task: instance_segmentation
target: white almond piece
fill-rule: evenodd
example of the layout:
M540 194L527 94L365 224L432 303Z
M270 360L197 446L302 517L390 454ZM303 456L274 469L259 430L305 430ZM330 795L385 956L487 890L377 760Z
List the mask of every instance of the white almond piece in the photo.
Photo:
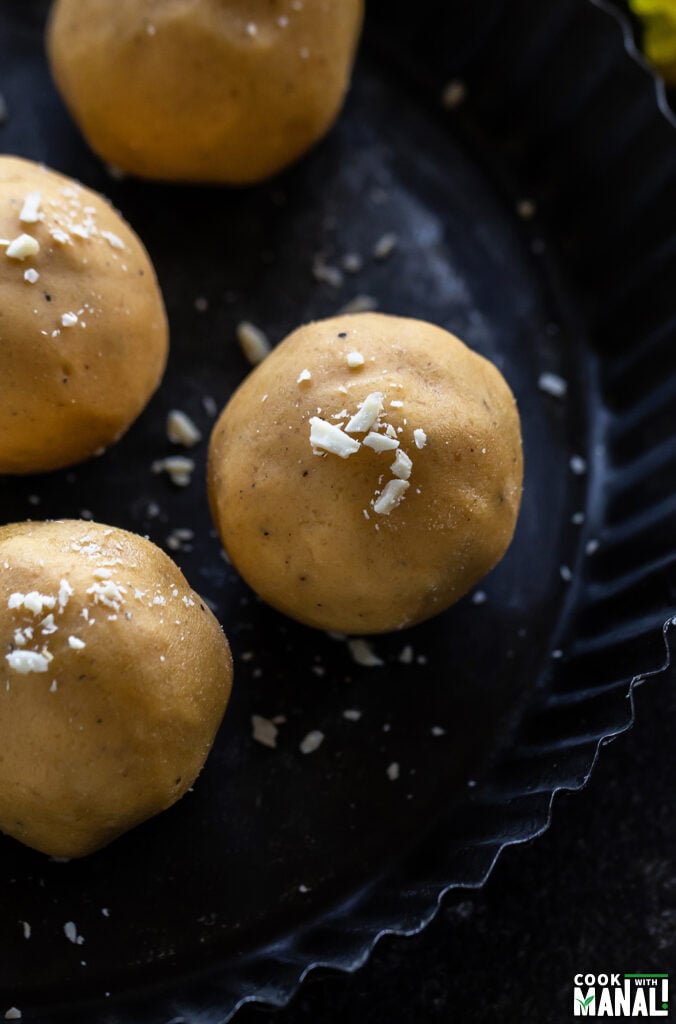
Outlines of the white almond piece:
M376 260L381 261L385 260L392 254L398 243L398 237L395 233L391 232L383 235L376 243L373 250L373 255Z
M64 328L75 326L78 322L78 315L72 312L67 312L62 315L61 319L61 323Z
M12 1006L6 1011L4 1016L6 1021L21 1020L22 1018L22 1011L16 1007Z
M312 417L309 422L311 427L310 438L310 443L314 449L319 449L336 455L344 459L357 452L361 446L357 440L348 436L342 429L318 417Z
M248 362L252 365L257 365L265 359L271 350L271 345L265 333L255 325L247 321L241 321L236 328L237 338L243 353Z
M299 748L302 754L309 754L315 752L321 745L325 737L321 731L318 730L314 730L309 732L302 741Z
M418 428L414 430L413 435L415 444L418 449L422 449L426 446L427 442L427 436L425 432L422 428Z
M86 646L85 642L74 636L69 636L68 641L69 647L74 650L83 650Z
M399 440L386 435L370 432L363 441L364 446L368 447L379 453L394 450L399 447Z
M348 367L354 369L363 366L365 362L363 354L355 350L348 353L346 357L346 360Z
M259 715L251 715L252 732L252 736L255 741L274 750L277 746L278 729L276 724L271 720Z
M310 370L306 368L302 370L297 379L297 383L300 384L307 381L310 381L312 377Z
M126 249L124 243L117 235L110 231L102 230L100 234L113 248L122 250Z
M392 762L385 771L389 780L393 782L399 779L400 772L400 768L398 762Z
M348 646L351 656L355 663L363 667L380 667L384 665L384 661L377 656L368 642L362 638L354 638L347 641Z
M410 485L408 481L400 479L392 479L386 486L373 507L376 514L383 515L389 515L402 501Z
M39 273L33 268L28 268L24 273L24 279L27 283L31 284L35 284L39 279Z
M31 236L26 234L21 234L10 242L6 250L6 256L10 258L22 261L37 254L40 250L39 242Z
M167 419L167 435L170 442L188 447L192 447L198 443L202 438L202 434L190 417L182 411L174 409L169 412Z
M368 395L361 404L359 411L351 419L345 428L348 433L367 433L372 427L383 410L383 394L380 392L375 392Z
M195 468L195 464L194 460L179 456L174 456L160 460L156 460L152 465L152 472L156 474L166 472L174 485L182 487L187 487L191 481L191 476Z
M28 193L25 199L19 218L22 223L31 224L37 223L40 219L40 208L42 196L40 191Z
M538 380L538 388L545 393L556 398L563 398L567 395L568 386L567 381L559 375L550 372L546 372L541 374Z
M395 460L390 468L394 476L402 480L409 480L411 473L413 464L410 458L402 449L396 452Z
M21 674L42 673L48 670L50 659L44 654L37 652L20 650L12 652L6 656L6 660L10 668Z

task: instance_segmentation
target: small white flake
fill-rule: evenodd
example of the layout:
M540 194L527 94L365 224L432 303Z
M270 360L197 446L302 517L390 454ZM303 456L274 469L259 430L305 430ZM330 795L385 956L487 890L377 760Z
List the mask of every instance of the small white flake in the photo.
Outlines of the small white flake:
M312 273L316 281L336 289L342 286L344 279L342 271L337 267L327 264L321 256L316 256L313 262L312 269Z
M75 636L69 636L68 641L69 647L74 650L81 650L85 648L86 644L82 640Z
M218 405L213 397L209 395L204 395L202 398L202 405L207 415L213 418L218 414Z
M590 539L585 546L585 552L587 556L592 556L599 550L600 544L597 539Z
M437 726L433 726L430 731L432 736L436 738L446 735L446 731L443 727Z
M27 921L21 921L20 923L22 927L23 936L25 940L30 940L32 931L31 926Z
M386 772L387 776L390 781L395 781L399 779L400 773L400 767L397 762L393 762L387 767Z
M406 453L401 449L396 452L395 460L390 468L393 475L401 480L409 480L413 465L412 461Z
M307 734L301 742L299 748L302 754L310 754L316 751L321 745L324 739L324 733L318 730L313 730Z
M204 313L208 310L209 306L209 302L207 298L203 296L197 296L194 301L194 306L195 310L199 313Z
M362 717L362 711L358 709L347 709L343 711L342 716L345 719L352 722L358 722Z
M40 210L42 194L39 190L28 194L25 198L23 206L19 216L21 222L27 224L32 224L37 223L40 219Z
M198 443L202 438L202 434L190 417L181 410L174 409L169 412L167 419L167 435L170 442L188 447L192 447Z
M580 511L573 514L571 518L571 522L575 525L580 526L585 522L585 513Z
M21 650L22 651L13 651L6 655L6 660L10 668L20 674L40 673L47 672L51 658L45 654L37 652Z
M401 664L412 664L414 659L414 651L412 645L408 645L404 647L399 655L398 660Z
M242 321L237 325L236 333L242 352L249 363L254 366L262 362L271 351L271 345L265 333L255 325L247 321Z
M276 724L269 719L258 715L251 715L252 732L252 736L255 741L274 750L277 746L278 729Z
M459 79L453 79L444 86L441 97L442 106L448 110L454 110L461 106L465 100L467 95L467 89L465 83Z
M474 605L479 606L485 604L487 600L487 595L485 591L481 590L476 590L472 596L471 600Z
M348 436L341 428L317 417L313 417L309 420L310 426L310 443L314 451L319 450L334 454L343 459L347 458L358 451L361 446L357 440Z
M415 444L418 449L423 449L427 442L427 436L425 432L422 428L418 428L414 430L413 435Z
M191 481L192 474L195 468L195 464L194 460L179 456L173 456L160 460L156 460L152 465L152 472L156 474L166 472L174 485L181 487L187 487Z
M68 328L74 326L78 323L78 317L76 313L70 312L65 312L61 317L61 324L64 328Z
M570 568L565 565L561 565L559 570L561 578L564 582L570 582L572 579L572 572Z
M82 945L84 942L84 938L78 934L76 926L73 921L69 921L64 924L63 929L66 938L72 943L76 945Z
M21 234L10 242L6 250L6 257L22 261L37 254L40 250L39 241L28 234Z
M363 444L378 453L395 450L399 447L399 440L389 436L371 432L364 439Z
M363 354L355 350L350 352L346 356L346 361L349 368L354 369L358 368L364 365L365 361Z
M348 433L366 433L371 430L376 421L383 410L383 394L380 392L373 392L368 395L360 405L359 411L352 417L345 428Z
M398 237L395 233L391 232L383 235L376 243L373 249L373 258L379 261L384 261L393 253L398 243Z
M302 384L302 383L310 381L312 377L311 371L307 368L302 370L297 379L297 384Z
M585 459L578 455L573 455L568 462L572 473L579 476L584 475L587 471L587 464Z
M545 393L556 398L565 398L568 388L567 382L559 375L550 372L546 372L541 374L538 380L538 388Z
M5 1020L18 1020L22 1019L22 1014L21 1010L13 1006L8 1009L5 1013Z
M348 647L352 658L355 663L363 667L380 667L384 665L384 661L377 656L367 641L362 638L354 638L347 641Z
M126 249L124 243L115 233L105 230L100 232L101 236L112 246L110 247L120 250Z
M38 271L33 268L28 268L24 273L24 279L27 283L31 284L35 284L39 279L39 275Z
M408 481L400 479L394 479L389 481L378 499L373 506L375 513L379 515L388 515L395 510L404 498L406 492L410 486Z
M308 894L311 890L308 886L304 884L300 884L298 887L298 891L303 894Z

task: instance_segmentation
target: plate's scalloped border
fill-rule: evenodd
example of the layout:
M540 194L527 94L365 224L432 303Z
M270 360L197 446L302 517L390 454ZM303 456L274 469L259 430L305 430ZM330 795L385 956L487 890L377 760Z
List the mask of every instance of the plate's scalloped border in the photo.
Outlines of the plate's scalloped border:
M364 939L363 948L346 963L337 952L335 958L324 957L313 961L300 971L294 983L277 999L269 995L265 997L254 994L243 996L229 1012L213 1024L228 1024L243 1006L254 1003L264 1007L279 1009L286 1007L294 997L305 980L313 971L329 969L348 974L354 973L367 963L377 944L386 936L411 937L421 933L435 918L448 892L459 889L470 891L481 889L486 883L504 850L536 839L548 830L552 821L555 799L559 793L578 792L586 788L597 763L602 748L631 729L636 719L635 689L647 680L664 674L672 665L672 653L669 634L672 628L676 629L676 615L665 620L661 631L665 649L664 663L657 668L635 676L631 679L624 697L628 701L629 711L626 723L597 739L591 762L580 785L558 785L551 791L545 823L526 836L501 842L488 867L476 883L450 883L441 889L427 912L414 927L408 928L389 927L377 929L374 934ZM603 0L591 0L596 6L605 7ZM175 1024L183 1024L183 1017L175 1018ZM273 956L274 947L266 947ZM185 1024L190 1020L185 1017Z
M352 953L348 960L337 951L335 955L315 959L299 971L288 985L279 985L280 991L275 995L268 991L267 995L249 994L241 997L226 1015L214 1020L214 1024L228 1024L243 1006L250 1004L279 1009L288 1005L309 975L314 971L330 969L348 974L354 973L366 964L377 944L386 936L411 937L420 933L434 920L446 895L455 889L478 890L484 886L505 849L530 841L544 834L551 826L556 796L563 792L579 792L587 786L597 763L602 748L631 729L636 719L635 689L647 680L664 674L672 665L672 652L669 634L672 628L676 629L676 614L664 620L661 630L665 651L664 661L661 666L635 675L629 682L624 698L628 703L628 715L624 724L600 737L597 741L589 764L579 785L557 785L550 792L545 823L525 836L501 842L487 867L478 881L471 883L451 883L441 888L433 902L415 926L406 928L389 927L375 928L372 934L365 934L358 953ZM652 82L659 111L668 123L676 130L676 115L670 107L664 82L646 60L636 44L633 29L628 18L608 0L587 0L590 4L614 19L621 28L625 52L644 72ZM255 959L263 958L267 952L274 960L275 945L259 952ZM350 944L354 945L355 929L350 932ZM314 926L310 925L302 931L310 934ZM180 1015L176 1020L176 1024L181 1021ZM342 914L339 908L335 916ZM283 948L283 941L277 948Z

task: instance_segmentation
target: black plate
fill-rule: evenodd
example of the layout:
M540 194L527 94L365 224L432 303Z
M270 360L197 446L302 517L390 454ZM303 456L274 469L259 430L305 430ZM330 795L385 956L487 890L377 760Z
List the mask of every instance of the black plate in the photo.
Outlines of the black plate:
M2 482L2 520L81 514L148 534L161 545L177 526L195 530L193 549L175 556L193 584L217 608L238 658L235 696L212 756L194 790L178 806L85 861L62 865L0 838L0 1008L19 1006L26 1021L165 1023L170 1017L221 1023L245 1000L284 1003L307 969L320 963L354 970L380 933L420 929L448 887L481 885L503 845L531 838L547 826L554 790L583 786L602 740L628 727L632 718L631 681L663 666L676 507L674 300L673 296L676 148L673 126L657 104L652 79L626 54L620 27L600 5L581 0L411 4L372 0L366 43L345 113L333 134L301 164L270 185L244 191L166 187L112 179L81 141L50 84L41 48L46 3L5 0L0 10L0 87L10 112L0 135L1 150L38 159L110 195L150 248L168 304L174 347L164 387L125 439L105 457L65 473ZM236 323L250 318L278 340L300 322L333 313L357 294L376 296L380 309L437 321L499 364L519 398L525 437L526 487L517 536L506 559L484 584L485 604L468 598L436 621L373 643L386 667L359 669L342 642L293 624L260 604L223 561L207 514L202 443L193 486L182 492L149 472L152 461L169 453L164 424L167 410L182 407L209 433L205 394L222 404L248 370L233 338ZM364 270L336 290L312 279L313 258L355 251L367 256ZM276 752L252 742L250 715L287 715ZM467 85L467 101L453 112L441 108L443 84L458 75ZM396 230L399 246L384 263L369 258L375 241ZM566 398L554 398L537 385L545 371L567 380ZM298 744L311 728L326 733L320 751L303 757ZM517 202L527 196L537 203L533 221L517 216ZM63 933L72 920L85 943L74 946ZM571 472L572 455L586 459L587 474ZM364 712L357 723L341 717L347 707ZM398 764L401 778L390 782L385 769ZM413 665L398 659L410 644Z

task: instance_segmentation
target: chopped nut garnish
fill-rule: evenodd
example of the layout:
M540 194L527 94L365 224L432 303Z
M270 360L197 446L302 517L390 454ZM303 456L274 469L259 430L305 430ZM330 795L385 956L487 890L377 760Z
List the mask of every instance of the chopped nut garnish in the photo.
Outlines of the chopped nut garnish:
M346 429L347 433L367 433L375 423L383 409L383 395L379 392L375 392L368 395L361 404L359 412L355 414L347 424Z
M193 421L185 413L180 410L171 410L168 415L167 420L167 435L170 442L188 447L192 447L202 439L202 434Z
M368 642L362 638L354 638L347 641L350 653L355 663L363 667L380 667L384 665L384 661L376 655Z
M262 362L271 351L271 345L265 333L255 325L247 321L241 321L236 328L237 338L245 358L254 366Z
M319 449L338 456L345 459L358 451L361 446L357 440L348 436L341 428L317 417L312 417L309 422L311 427L310 438L310 443L314 449Z
M375 513L381 515L389 515L402 501L410 485L408 481L400 479L392 479L386 486L373 507Z
M21 234L10 242L6 250L6 256L10 258L22 261L37 254L40 250L39 241L28 234Z
M41 191L36 191L28 194L25 199L19 218L22 223L30 224L37 223L40 219L40 208L42 196Z
M396 454L394 462L390 468L394 476L402 480L409 480L412 469L412 462L408 455L402 450L398 450Z
M310 731L302 741L299 748L302 754L309 754L315 752L321 745L325 737L321 731L317 730Z
M363 441L364 445L379 453L394 450L399 447L399 440L386 435L370 432Z
M277 746L277 738L279 730L276 724L271 720L258 715L252 715L251 719L252 727L252 736L255 741L274 750Z

